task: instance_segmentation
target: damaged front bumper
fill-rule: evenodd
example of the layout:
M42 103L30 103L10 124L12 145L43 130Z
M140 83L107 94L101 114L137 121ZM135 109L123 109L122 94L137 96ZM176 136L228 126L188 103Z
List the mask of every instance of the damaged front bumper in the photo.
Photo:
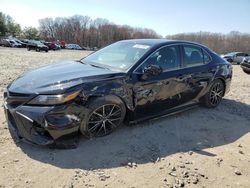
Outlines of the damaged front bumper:
M22 101L26 97L28 101L30 96L20 96L17 94L13 95L8 93L4 93L4 108L6 119L8 123L10 132L11 132L12 136L20 138L32 143L39 145L52 145L60 142L65 139L77 142L78 135L78 131L81 123L81 117L83 113L84 107L74 102L71 102L63 105L49 106L33 106L27 105Z

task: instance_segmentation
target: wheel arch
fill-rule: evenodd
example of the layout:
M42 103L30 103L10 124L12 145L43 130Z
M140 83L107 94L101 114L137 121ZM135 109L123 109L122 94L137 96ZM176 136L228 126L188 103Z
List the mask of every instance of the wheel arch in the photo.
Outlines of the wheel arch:
M95 110L96 110L99 105L104 106L102 105L108 104L112 104L113 100L114 102L114 104L119 105L121 109L122 113L121 118L119 125L124 122L127 114L127 108L123 100L118 96L110 94L111 95L92 95L88 97L88 100L86 104L87 112L87 114L85 115L79 128L80 132L88 138L92 137L93 135L90 134L87 130L87 123L90 114Z
M213 81L218 80L222 81L224 87L224 91L223 96L224 98L226 87L226 82L224 78L220 76L218 77L214 77L216 78L212 81L215 82Z
M127 105L125 100L121 97L117 95L113 94L106 94L108 95L100 94L94 94L96 95L92 95L88 96L88 103L89 103L98 98L103 97L107 97L112 100L117 101L118 99L118 101L123 103L125 107L126 113L128 112L129 108Z

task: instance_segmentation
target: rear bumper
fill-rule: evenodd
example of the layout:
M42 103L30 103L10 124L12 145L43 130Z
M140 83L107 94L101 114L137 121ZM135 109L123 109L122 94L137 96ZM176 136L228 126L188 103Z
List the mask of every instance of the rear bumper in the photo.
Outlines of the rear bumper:
M37 106L27 106L23 105L13 108L5 103L4 107L4 111L11 135L16 138L24 140L37 145L51 145L61 141L62 140L75 140L77 143L78 135L77 137L80 124L80 118L76 115L81 109L79 106L78 108L73 104L58 106L45 107Z

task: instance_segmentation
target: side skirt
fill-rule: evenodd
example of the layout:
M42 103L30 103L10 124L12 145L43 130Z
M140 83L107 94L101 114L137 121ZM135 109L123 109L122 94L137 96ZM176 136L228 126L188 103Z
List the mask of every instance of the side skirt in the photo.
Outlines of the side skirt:
M182 105L166 110L160 113L159 113L149 116L134 120L128 122L128 125L131 126L132 126L139 123L143 122L147 120L155 120L160 118L169 116L182 112L192 109L200 105L199 104L198 102L189 102L187 103L186 103Z

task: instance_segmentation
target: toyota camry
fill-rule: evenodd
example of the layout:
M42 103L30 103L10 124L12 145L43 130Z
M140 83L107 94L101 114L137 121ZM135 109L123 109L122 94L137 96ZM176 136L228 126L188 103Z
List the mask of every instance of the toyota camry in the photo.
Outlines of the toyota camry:
M205 46L196 43L184 41L176 41L161 39L139 39L120 41L103 48L78 61L66 61L41 67L24 74L9 84L4 93L4 107L6 116L12 135L16 135L23 140L40 145L50 145L67 138L76 138L79 132L88 137L98 137L108 135L122 124L133 124L150 119L171 114L191 108L200 104L209 108L213 108L220 104L224 95L229 91L232 74L232 65L220 57L214 52Z

